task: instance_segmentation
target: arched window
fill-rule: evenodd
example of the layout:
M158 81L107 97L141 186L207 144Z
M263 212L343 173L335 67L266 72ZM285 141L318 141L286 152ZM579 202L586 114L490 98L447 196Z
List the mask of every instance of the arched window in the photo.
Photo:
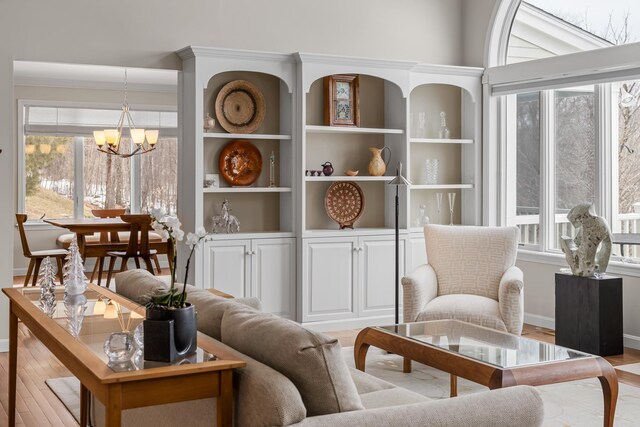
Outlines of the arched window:
M555 0L532 0L528 2L502 0L496 6L486 48L485 104L485 171L501 171L495 176L485 175L485 223L517 224L521 230L521 241L526 248L547 252L559 252L559 236L574 233L565 216L571 207L582 202L593 202L597 212L608 219L613 233L640 232L640 142L640 63L632 58L640 57L640 31L630 25L632 17L640 18L640 2L626 0L595 1ZM620 260L640 257L640 249L626 247L624 255L618 246L613 248Z

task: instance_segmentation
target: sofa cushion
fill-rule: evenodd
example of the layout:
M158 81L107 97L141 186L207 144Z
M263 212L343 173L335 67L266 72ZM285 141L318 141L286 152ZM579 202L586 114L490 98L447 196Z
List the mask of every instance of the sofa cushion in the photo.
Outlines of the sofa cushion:
M363 409L355 384L343 359L338 341L320 333L308 330L295 322L270 314L258 312L247 307L238 305L225 311L222 320L222 341L239 351L273 368L287 376L297 386L309 416Z
M119 294L139 304L144 305L149 302L152 296L165 292L168 288L167 284L160 280L148 271L144 269L133 269L115 274L115 291Z
M506 327L499 311L499 303L493 299L475 295L457 294L452 295L445 295L437 297L429 302L418 316L416 321L423 321L453 319L475 324L502 331L507 331Z
M349 367L349 371L356 387L358 394L361 395L372 392L388 389L397 387L393 384L368 374L355 368Z

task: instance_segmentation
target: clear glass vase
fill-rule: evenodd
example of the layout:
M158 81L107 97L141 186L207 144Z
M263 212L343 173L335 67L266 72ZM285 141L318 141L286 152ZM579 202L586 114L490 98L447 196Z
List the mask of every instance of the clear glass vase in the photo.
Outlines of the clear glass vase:
M439 159L429 158L425 160L424 183L428 185L437 184L439 175Z

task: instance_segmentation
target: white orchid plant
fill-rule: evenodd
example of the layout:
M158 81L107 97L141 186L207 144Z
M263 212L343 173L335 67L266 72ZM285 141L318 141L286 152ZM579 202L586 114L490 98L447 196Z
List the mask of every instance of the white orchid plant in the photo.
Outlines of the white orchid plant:
M173 259L170 267L171 279L171 285L169 291L166 293L158 295L152 297L148 305L149 307L168 308L168 309L185 307L187 294L185 285L179 294L175 286L176 276L177 248L177 242L183 240L184 236L184 232L181 228L181 221L175 216L164 215L162 211L158 209L152 209L150 213L153 220L151 226L162 238L167 240L171 243L173 251ZM190 249L189 255L186 262L184 279L183 284L186 285L189 273L190 261L195 251L203 241L207 239L208 235L204 227L198 227L194 233L188 233L186 237L186 243Z

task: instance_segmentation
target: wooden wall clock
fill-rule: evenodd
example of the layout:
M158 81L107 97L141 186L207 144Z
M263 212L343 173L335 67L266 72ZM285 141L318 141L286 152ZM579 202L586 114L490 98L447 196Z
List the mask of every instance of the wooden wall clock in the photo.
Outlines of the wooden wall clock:
M328 126L359 126L360 122L359 99L359 75L333 75L324 77L324 124Z

